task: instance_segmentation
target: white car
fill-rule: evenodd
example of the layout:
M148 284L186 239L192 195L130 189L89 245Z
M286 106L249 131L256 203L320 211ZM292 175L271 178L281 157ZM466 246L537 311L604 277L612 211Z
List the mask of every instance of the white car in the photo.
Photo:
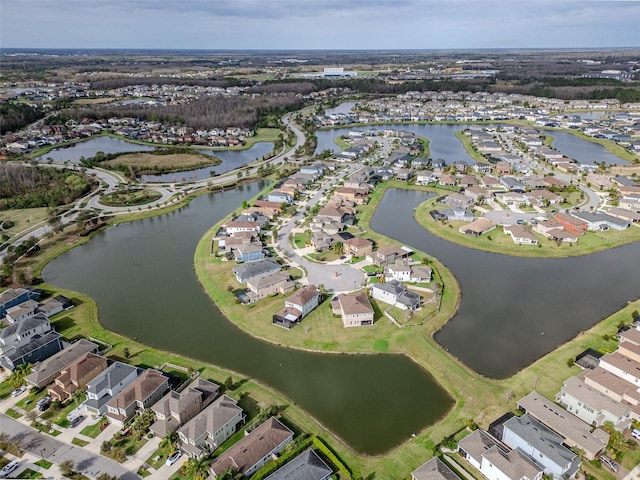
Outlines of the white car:
M17 469L19 465L19 461L17 460L13 460L2 468L0 471L0 478L5 478L16 469Z
M181 452L179 451L177 451L167 458L166 462L165 462L167 466L170 466L174 464L180 457L181 456Z
M11 396L14 397L16 397L23 393L27 389L24 387L19 387L11 392Z

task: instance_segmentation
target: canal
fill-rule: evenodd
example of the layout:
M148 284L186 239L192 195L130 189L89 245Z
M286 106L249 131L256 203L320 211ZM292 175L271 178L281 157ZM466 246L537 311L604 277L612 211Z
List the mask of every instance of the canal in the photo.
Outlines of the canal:
M437 342L476 371L490 378L507 378L621 308L629 301L637 300L640 294L640 242L585 256L547 259L506 256L460 246L433 235L420 226L413 217L413 209L433 195L424 191L392 189L386 192L371 221L372 229L431 255L446 265L458 280L462 294L459 312L434 336Z
M287 396L290 400L306 410L355 449L368 454L382 453L410 438L411 434L434 423L452 407L452 400L427 372L403 355L351 355L317 354L279 347L256 339L234 327L221 313L204 292L195 275L192 262L195 248L202 235L214 224L260 191L266 184L254 183L224 192L199 196L187 206L171 213L113 227L98 233L87 243L73 249L54 260L43 271L44 280L53 285L87 294L98 303L101 323L107 328L136 339L142 343L234 370L265 383Z

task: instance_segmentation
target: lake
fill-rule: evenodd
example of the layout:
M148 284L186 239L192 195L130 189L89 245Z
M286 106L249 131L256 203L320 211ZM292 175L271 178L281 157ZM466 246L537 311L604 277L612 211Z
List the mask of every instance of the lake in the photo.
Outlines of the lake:
M434 194L422 191L392 189L386 193L371 221L371 226L374 230L425 252L441 261L455 276L460 285L462 296L458 313L434 336L437 342L476 371L488 377L500 379L510 376L626 305L628 301L637 300L640 294L640 242L585 256L548 259L516 257L491 253L461 246L442 239L426 231L413 219L413 209ZM491 235L504 235L496 229Z
M367 355L319 354L279 347L256 339L238 329L225 318L204 292L195 275L193 261L195 247L204 233L214 224L265 187L266 183L252 183L233 190L199 196L187 206L171 213L113 227L97 233L90 241L65 253L47 265L42 274L47 283L89 295L98 303L101 323L107 328L136 339L142 343L234 370L264 383L281 392L360 452L374 454L385 452L442 417L452 405L452 400L427 372L405 356L384 354Z

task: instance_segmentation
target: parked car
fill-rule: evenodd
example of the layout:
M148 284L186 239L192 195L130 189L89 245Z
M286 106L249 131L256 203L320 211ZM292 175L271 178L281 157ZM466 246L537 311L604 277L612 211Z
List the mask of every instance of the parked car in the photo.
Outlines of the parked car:
M19 461L17 460L13 460L3 467L0 471L0 478L5 478L16 469L17 469L19 465Z
M70 423L70 427L73 428L75 427L82 422L85 418L86 417L81 415L73 418Z
M181 456L181 452L179 451L177 451L167 458L166 462L165 462L167 466L170 466L174 464L180 457Z
M40 412L41 411L45 411L49 406L51 402L51 398L49 396L45 396L37 402L37 406Z
M607 466L608 468L614 472L617 472L619 468L619 465L612 459L606 455L600 455L599 459L602 463L602 464Z
M631 431L631 436L635 438L636 439L640 440L640 430L633 428Z
M25 390L26 392L26 387L19 387L11 392L11 396L14 397L16 397L23 393Z

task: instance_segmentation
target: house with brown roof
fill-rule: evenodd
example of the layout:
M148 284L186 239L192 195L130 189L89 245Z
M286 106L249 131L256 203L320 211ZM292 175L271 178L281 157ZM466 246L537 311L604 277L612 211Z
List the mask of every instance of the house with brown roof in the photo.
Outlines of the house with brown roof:
M359 188L339 187L334 190L333 196L352 202L359 205L366 203L368 196L368 190Z
M63 402L71 398L76 390L85 390L88 382L108 368L108 362L106 358L92 353L86 353L59 372L53 383L48 389L49 396L53 399Z
M289 273L285 271L277 271L249 279L246 284L248 289L248 296L250 300L254 302L273 294L283 294L293 290L294 284L290 279Z
M370 326L374 324L374 310L367 295L363 292L359 291L351 294L340 294L332 299L332 310L334 315L341 315L344 327L365 326Z
M194 380L185 388L178 392L172 389L158 401L151 408L155 415L156 420L149 429L156 435L161 438L191 419L209 405L219 394L220 387L216 384L198 377Z
M516 225L503 226L504 233L510 235L512 239L515 244L524 245L538 245L538 239L535 235L529 228L522 225L514 224Z
M112 423L123 427L137 412L141 412L155 404L165 393L169 389L168 382L169 379L159 371L152 369L147 369L118 394L109 400L106 405L107 409L106 415Z
M562 226L564 230L577 236L582 236L587 232L588 228L588 223L580 219L566 213L559 212L554 215L554 219Z
M411 473L411 480L460 480L460 478L443 462L437 457L434 457L427 462L419 467Z
M463 234L472 236L477 237L490 231L496 228L497 224L491 220L484 218L485 217L475 218L472 222L461 226L459 230Z
M42 388L53 382L56 376L71 364L86 353L98 353L98 345L85 339L80 339L61 351L33 366L32 371L25 379L30 386Z
M226 395L222 395L190 420L177 431L180 441L180 449L192 458L198 458L214 450L221 445L243 425L245 420L245 414L236 401Z
M230 469L238 471L246 477L250 476L269 461L273 455L278 453L293 439L294 433L274 417L271 417L234 445L217 457L210 466L211 473L215 479Z
M314 284L300 289L295 292L285 300L284 308L274 314L272 320L273 324L284 327L289 329L293 326L298 323L319 304L320 294Z
M443 174L438 181L438 185L452 187L456 185L457 180L455 176L450 174Z
M372 252L373 248L373 242L367 239L359 237L354 237L343 242L345 253L354 255L356 257L360 257Z
M380 247L377 251L367 254L366 258L376 265L389 265L394 263L398 260L407 258L411 253L411 249L406 249L406 250L395 245L390 245L388 246Z

